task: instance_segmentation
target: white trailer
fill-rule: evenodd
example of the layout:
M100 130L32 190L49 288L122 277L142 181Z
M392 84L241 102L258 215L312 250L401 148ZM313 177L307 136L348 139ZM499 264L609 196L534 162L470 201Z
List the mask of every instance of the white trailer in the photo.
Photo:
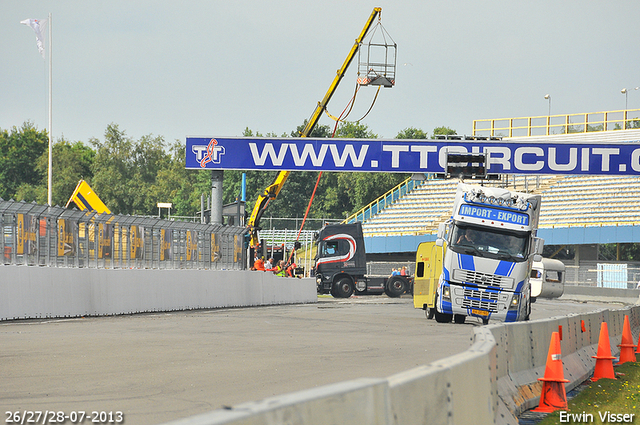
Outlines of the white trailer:
M530 279L531 287L531 293L534 303L537 297L548 298L557 298L563 295L565 278L565 266L563 262L554 259L544 258L541 261L533 263Z

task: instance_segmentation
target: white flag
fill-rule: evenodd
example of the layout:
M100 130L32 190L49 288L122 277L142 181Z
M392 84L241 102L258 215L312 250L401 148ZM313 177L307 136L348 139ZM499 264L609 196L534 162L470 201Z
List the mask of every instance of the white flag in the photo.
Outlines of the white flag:
M44 41L44 36L43 34L45 30L47 23L47 19L43 20L31 19L27 19L20 22L22 24L29 26L35 31L36 37L37 47L39 51L43 58L45 58Z

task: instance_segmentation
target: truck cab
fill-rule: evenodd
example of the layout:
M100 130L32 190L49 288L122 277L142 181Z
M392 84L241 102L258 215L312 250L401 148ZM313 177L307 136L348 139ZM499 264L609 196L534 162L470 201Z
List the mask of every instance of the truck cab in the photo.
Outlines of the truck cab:
M438 322L447 322L453 320L462 324L467 316L479 317L486 324L491 318L509 322L529 319L531 308L531 288L529 279L533 261L539 259L544 240L536 238L540 208L541 195L513 192L506 189L471 185L459 183L451 218L440 226L436 243L444 249L443 269L438 282L435 317Z
M355 293L362 294L380 294L385 293L391 297L398 297L412 290L413 278L409 276L371 276L367 274L366 254L362 226L360 222L355 223L326 225L316 235L317 252L314 269L318 294L329 294L337 298L348 298Z

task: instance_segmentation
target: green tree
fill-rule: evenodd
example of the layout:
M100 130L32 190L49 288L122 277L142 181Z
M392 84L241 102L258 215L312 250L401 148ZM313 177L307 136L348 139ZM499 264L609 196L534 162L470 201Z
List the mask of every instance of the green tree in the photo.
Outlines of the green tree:
M61 139L53 146L52 153L52 201L54 205L59 205L64 206L73 192L79 180L83 179L87 181L91 184L92 176L92 166L95 155L95 151L79 141L74 143ZM42 174L46 174L48 159L46 153L41 156L38 162L38 168Z
M162 160L162 167L158 169L155 179L149 189L151 208L155 208L156 202L172 202L172 215L187 216L194 216L200 209L200 195L210 196L211 186L211 174L209 170L186 170L185 165L185 144L175 141L169 148L169 153L166 158Z
M95 138L90 141L97 148L92 169L93 173L93 189L114 214L155 214L157 201L152 190L160 171L167 168L170 163L169 155L164 151L165 144L163 137L144 136L137 142L126 136L125 131L119 129L118 125L112 123L106 129L104 143Z
M608 244L600 244L598 248L598 254L599 260L612 261L637 261L640 257L640 244L636 243L622 243L618 244L614 243Z
M335 137L340 138L347 138L370 139L375 139L379 137L370 130L366 124L361 124L358 122L350 122L346 121L340 123L338 127L336 132Z
M457 134L456 130L450 128L445 126L440 126L442 127L438 127L434 128L433 133L432 132L434 139L436 135L453 135Z
M0 129L0 197L6 200L17 197L18 188L22 185L38 186L46 176L46 172L43 174L36 166L38 158L44 153L48 151L48 137L46 131L38 131L32 123L26 122L19 129L14 126L10 131ZM28 192L35 194L37 190Z
M84 179L91 183L91 167L95 153L92 149L81 142L72 143L61 138L53 145L52 152L52 204L64 206L74 190L79 180ZM42 178L36 183L22 183L17 189L15 198L20 200L33 201L42 204L46 204L48 196L48 148L41 155L36 162L36 172Z
M151 214L157 212L157 202L165 202L159 199L152 196L152 189L155 185L159 174L164 170L170 169L175 170L175 165L172 163L170 155L166 154L164 138L160 136L153 137L150 134L142 137L134 143L133 158L133 179L131 183L131 188L137 193L143 194L145 196L137 197L133 200L133 211L138 213ZM183 149L182 154L182 159L178 158L179 164L182 170L185 170L185 158ZM168 168L173 164L174 168Z
M318 138L326 138L331 137L331 130L329 126L323 125L319 125L315 124L317 125L312 129L311 134L307 137ZM309 120L305 119L302 124L297 127L296 130L290 133L291 137L299 137L304 129L308 125L308 121Z
M130 214L134 212L133 208L134 198L143 196L131 189L134 176L134 158L132 154L134 149L134 142L126 136L125 131L120 131L118 125L111 123L106 129L103 143L94 137L89 141L95 146L96 152L92 171L94 176L92 187L98 195L111 211L116 214Z
M428 134L421 129L417 129L412 127L410 127L401 131L397 134L396 139L429 139Z

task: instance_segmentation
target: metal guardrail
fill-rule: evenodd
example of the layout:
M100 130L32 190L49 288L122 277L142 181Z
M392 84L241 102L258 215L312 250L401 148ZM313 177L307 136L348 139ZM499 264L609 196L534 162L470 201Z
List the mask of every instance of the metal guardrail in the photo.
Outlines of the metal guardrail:
M301 230L298 238L298 230L289 229L279 230L274 229L270 230L259 230L259 238L265 242L265 250L264 254L266 258L273 257L273 247L281 245L289 252L294 249L296 239L301 245L301 251L298 251L298 256L295 261L299 267L303 267L305 271L304 276L306 277L310 276L310 272L314 265L312 251L314 243L314 235L317 230Z
M300 235L298 239L298 230L291 229L278 230L275 229L271 230L259 230L259 239L264 240L269 245L285 245L287 249L292 249L297 239L304 247L304 245L313 243L314 239L314 233L317 231L311 230L304 230L300 231Z
M363 222L379 212L396 201L414 188L418 186L420 182L413 180L409 177L404 181L399 184L354 214L346 218L342 223L351 223L359 221Z
M586 113L525 117L473 120L473 136L485 136L492 137L496 136L511 137L537 136L559 134L567 134L640 128L640 109L604 111Z
M158 218L116 215L74 210L31 203L0 200L0 226L3 230L0 244L3 254L2 264L30 265L37 266L93 268L184 269L245 269L247 251L243 249L243 238L247 228L164 220Z

